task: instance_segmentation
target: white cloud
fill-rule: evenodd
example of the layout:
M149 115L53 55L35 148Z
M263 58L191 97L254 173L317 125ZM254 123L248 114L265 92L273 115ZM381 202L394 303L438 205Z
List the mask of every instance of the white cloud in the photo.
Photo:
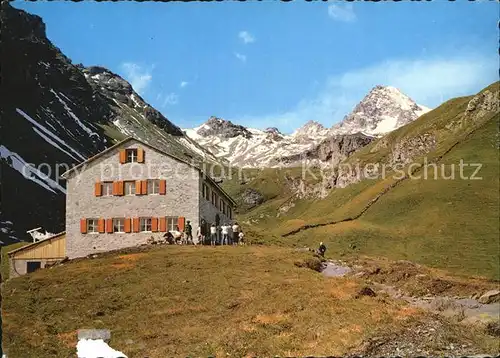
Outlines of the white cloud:
M243 62L246 62L247 58L246 55L240 54L241 53L236 53L234 54L237 59Z
M142 94L146 89L149 85L152 80L152 76L150 71L141 67L137 64L133 63L123 63L121 66L125 73L125 77L131 84L133 88L137 93Z
M168 105L174 105L178 104L179 100L179 96L173 92L166 95L160 95L160 97L158 98L161 102L161 106L164 107Z
M186 81L182 81L180 84L181 89L182 88L186 87L186 86L190 83Z
M332 19L345 22L352 22L356 20L356 15L354 12L353 5L350 3L348 3L344 5L337 5L333 4L329 6L328 7L328 14Z
M483 57L476 55L464 55L452 58L395 59L332 76L325 81L322 87L314 98L304 98L287 112L269 114L261 116L243 116L239 118L228 118L238 123L264 129L272 124L281 130L289 133L309 120L315 120L327 126L331 126L339 121L353 109L375 85L388 85L396 87L420 104L433 108L450 98L473 94L492 83L498 79L498 63L494 57Z
M253 35L246 31L240 31L238 35L239 38L246 44L255 42L255 38Z

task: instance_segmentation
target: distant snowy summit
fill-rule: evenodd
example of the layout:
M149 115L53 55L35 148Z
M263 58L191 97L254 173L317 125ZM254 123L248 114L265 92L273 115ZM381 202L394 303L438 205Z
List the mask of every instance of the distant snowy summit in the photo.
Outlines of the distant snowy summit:
M379 136L390 132L413 121L430 110L429 108L419 105L395 87L376 85L354 109L351 113L344 117L342 121L331 128L330 134L353 134L359 132L369 135L375 136Z
M329 136L330 133L328 129L318 122L310 120L300 128L294 131L291 136L297 139L302 138L306 139L313 138L323 138Z
M417 104L410 98L394 87L377 85L373 88L354 109L339 123L328 129L317 121L310 120L290 135L284 135L276 127L271 127L264 130L249 128L215 116L210 117L207 122L198 127L184 130L185 134L216 156L228 160L232 165L244 167L270 167L282 165L283 158L298 157L304 153L314 151L316 147L326 139L340 136L353 135L359 133L373 137L378 137L394 130L416 119L431 109Z

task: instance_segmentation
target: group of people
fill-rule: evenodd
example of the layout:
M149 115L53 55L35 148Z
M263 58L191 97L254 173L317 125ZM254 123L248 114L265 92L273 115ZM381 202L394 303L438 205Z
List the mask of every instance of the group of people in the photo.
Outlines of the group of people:
M175 229L164 233L164 238L169 244L206 245L216 246L217 245L244 245L244 234L237 222L235 222L232 226L227 223L225 223L220 226L213 224L209 227L203 218L197 230L197 240L193 240L193 230L190 221L187 221L183 233L177 225Z
M224 223L220 226L218 226L214 223L211 224L209 228L204 219L202 219L199 227L197 233L198 241L200 244L213 246L220 245L244 245L244 234L241 228L236 221L232 226L228 223Z

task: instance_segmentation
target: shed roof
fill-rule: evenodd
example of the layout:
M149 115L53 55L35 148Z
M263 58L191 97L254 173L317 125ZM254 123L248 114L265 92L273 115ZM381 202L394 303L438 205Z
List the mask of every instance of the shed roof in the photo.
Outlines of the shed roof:
M49 240L50 240L61 237L65 235L65 231L64 231L54 235L36 242L26 245L8 252L9 257L15 253L16 253L30 249L32 249L37 246Z

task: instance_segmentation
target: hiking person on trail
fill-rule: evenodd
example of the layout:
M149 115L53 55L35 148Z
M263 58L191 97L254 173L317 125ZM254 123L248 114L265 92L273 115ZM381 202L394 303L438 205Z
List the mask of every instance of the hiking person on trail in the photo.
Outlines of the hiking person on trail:
M229 230L230 226L225 223L226 224L223 224L221 228L222 232L222 240L221 244L223 245L227 245L229 244L228 239L229 241Z
M188 220L185 228L185 232L187 243L188 244L193 244L192 229L192 227L189 220Z
M215 225L216 224L212 224L210 228L210 242L211 246L215 246L217 242L217 229Z
M326 247L323 242L321 242L317 252L320 256L324 257L325 251L326 253Z
M237 222L235 222L232 227L232 234L233 238L232 243L233 245L237 245L239 240L240 227Z

